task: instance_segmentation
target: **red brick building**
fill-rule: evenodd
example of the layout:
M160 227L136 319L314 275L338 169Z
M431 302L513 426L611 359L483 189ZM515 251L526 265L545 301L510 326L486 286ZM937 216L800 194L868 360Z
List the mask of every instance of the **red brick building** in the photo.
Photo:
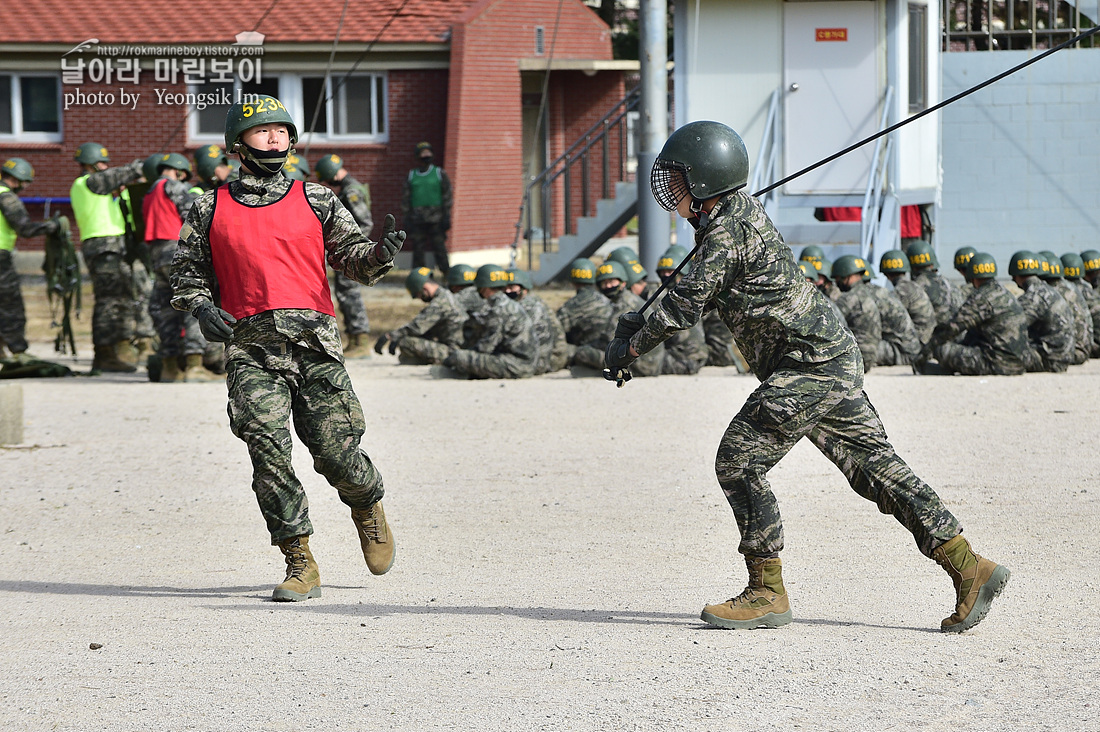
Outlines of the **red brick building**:
M22 156L35 165L36 181L25 193L29 200L65 198L78 171L72 157L77 145L90 140L108 146L113 165L158 152L192 152L201 145L221 141L226 101L254 90L277 95L297 119L301 138L296 150L312 165L324 154L339 152L353 175L371 185L375 218L397 211L416 142L430 140L455 186L454 225L448 247L454 251L502 248L512 243L523 189L530 172L553 158L624 95L622 73L631 64L611 61L610 30L579 0L371 0L357 3L317 0L306 3L244 3L219 0L77 3L66 0L37 0L33 3L0 3L0 159ZM547 65L552 67L545 115L538 144L533 138ZM42 215L42 204L30 203L31 216Z

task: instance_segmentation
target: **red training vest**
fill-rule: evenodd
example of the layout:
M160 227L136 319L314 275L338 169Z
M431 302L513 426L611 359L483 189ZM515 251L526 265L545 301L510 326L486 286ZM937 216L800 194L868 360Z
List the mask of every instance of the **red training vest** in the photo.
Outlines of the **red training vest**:
M145 195L142 202L143 216L145 222L144 241L148 242L156 240L178 240L180 231L182 227L182 220L174 203L169 199L164 190L167 179L161 178L155 182Z
M262 206L248 206L235 201L229 193L229 184L217 188L209 239L214 270L219 284L223 309L239 319L270 310L283 309L307 309L335 316L326 271L326 256L321 222L306 198L303 182L294 181L286 195L277 202Z

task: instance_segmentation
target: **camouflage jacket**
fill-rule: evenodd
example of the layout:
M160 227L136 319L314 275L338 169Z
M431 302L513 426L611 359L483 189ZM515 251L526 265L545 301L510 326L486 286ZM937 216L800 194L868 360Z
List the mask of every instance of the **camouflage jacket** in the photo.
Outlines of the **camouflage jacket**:
M490 354L508 354L532 363L537 362L538 348L529 316L521 305L507 297L502 290L498 290L491 297L486 299L486 306L473 315L480 323L481 336L472 349L481 353Z
M921 351L922 343L907 310L896 294L892 291L869 282L866 286L876 301L879 311L881 322L882 339L897 346L902 352L912 357L917 356Z
M866 283L858 282L847 292L842 292L835 304L842 313L863 357L865 371L876 365L878 345L882 339L883 333L881 314L875 297Z
M1073 361L1074 339L1074 329L1073 316L1070 306L1056 289L1036 276L1025 277L1023 285L1024 292L1019 296L1018 301L1025 315L1029 344L1038 352L1045 362L1052 362L1068 364Z
M1074 327L1073 331L1076 356L1075 363L1083 363L1089 358L1094 335L1092 319L1090 314L1088 305L1081 295L1076 286L1063 278L1053 280L1052 284L1069 304L1073 317Z
M136 160L126 165L118 166L101 171L94 172L89 175L86 182L89 190L98 195L108 195L128 184L142 177L142 161Z
M791 252L757 200L740 191L724 195L716 204L705 227L696 232L696 240L704 243L691 270L650 313L645 326L631 340L638 353L649 351L677 330L687 329L699 321L706 306L713 301L722 320L727 325L753 373L761 380L767 379L784 358L803 363L824 362L857 348L852 336L801 273Z
M998 367L997 372L1011 374L1024 372L1024 360L1028 347L1026 318L1019 303L1000 283L992 280L974 290L951 321L937 326L930 341L930 345L938 345L955 339L961 334L966 333L965 342L980 349L984 356Z
M904 275L894 286L894 291L905 307L915 328L921 343L927 343L934 328L937 324L935 311L925 289Z
M466 310L458 301L457 296L444 287L440 287L430 302L409 323L394 330L391 334L392 339L399 344L401 339L406 336L420 337L440 342L453 347L461 347L463 342L463 327L468 317Z
M568 343L576 345L593 345L600 347L599 342L605 337L607 324L611 317L612 308L610 301L592 286L582 286L576 294L562 305L557 312L557 317L564 331Z
M716 311L712 310L705 314L702 320L705 341L709 349L717 349L723 352L727 349L731 349L735 345L733 335Z
M392 268L392 262L377 266L368 261L375 244L364 236L350 213L340 204L332 191L319 184L305 183L306 197L322 225L327 262L334 270L366 285L373 285ZM208 235L214 212L215 192L208 192L195 201L181 230L178 249L173 262L170 280L173 291L172 306L177 309L192 312L204 301L212 301L216 283ZM230 359L233 346L278 340L280 336L306 347L325 352L342 362L341 338L335 317L311 310L281 309L261 313L242 320L235 328L233 339L227 347L226 357ZM229 183L228 191L237 202L254 207L268 205L282 199L289 191L292 181L282 176L262 178L243 171L239 180Z
M1093 324L1093 346L1092 350L1093 358L1100 354L1100 295L1087 281L1081 280L1077 282L1078 289L1089 310Z
M339 200L348 210L359 225L364 237L369 237L374 225L371 210L371 199L369 187L349 175L345 175L343 179L337 183Z
M524 308L532 322L532 327L538 348L538 358L536 364L536 373L544 373L561 368L564 364L567 357L565 335L560 323L541 298L533 293L529 293L517 302Z
M914 274L912 279L924 289L933 307L937 325L949 322L961 306L961 302L965 296L964 292L956 290L938 271L934 271L930 268L926 268Z
M32 222L24 204L15 192L9 190L0 194L0 213L19 237L31 237L51 233L57 229L57 223L52 221Z

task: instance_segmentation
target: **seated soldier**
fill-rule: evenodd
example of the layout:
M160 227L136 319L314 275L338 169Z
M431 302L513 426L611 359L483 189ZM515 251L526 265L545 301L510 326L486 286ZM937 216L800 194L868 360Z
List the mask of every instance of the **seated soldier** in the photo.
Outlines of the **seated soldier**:
M966 279L968 274L970 260L977 251L974 247L968 246L964 246L956 250L953 263L955 270Z
M471 348L456 349L443 361L444 365L464 375L474 378L525 378L533 375L538 352L530 319L523 307L505 295L504 288L511 282L508 273L498 265L488 264L478 268L474 284L485 305L470 316L478 321L479 338Z
M912 280L925 290L933 306L937 324L943 324L949 321L958 311L968 294L954 287L938 270L938 264L935 253L926 241L917 241L910 245L906 253L910 263Z
M611 305L609 300L595 290L595 264L586 258L579 258L572 263L570 269L570 279L577 293L562 305L556 313L565 334L567 345L567 364L572 365L577 346L590 346L600 349L599 344L604 337L607 322L611 316Z
M463 342L463 328L468 316L455 294L441 286L431 278L431 268L422 267L410 272L404 284L412 297L428 303L413 320L401 327L380 336L373 348L380 355L388 342L391 355L400 349L399 363L414 365L441 364L456 349L461 347Z
M1065 280L1063 276L1063 267L1061 259L1052 252L1045 250L1038 254L1045 258L1050 267L1038 276L1056 289L1069 305L1073 320L1073 365L1084 364L1090 357L1093 334L1092 320L1087 303L1083 299L1075 286Z
M661 365L661 374L695 374L707 363L709 352L702 320L690 328L678 331L663 343L665 352ZM676 268L688 256L688 252L681 247L673 245L658 260L657 273L663 283L668 283L669 289L682 279L682 274L674 274ZM732 333L728 339L732 343ZM717 314L712 309L711 314Z
M567 360L567 345L564 331L558 319L539 296L531 292L533 284L526 271L512 268L509 272L512 280L505 289L505 295L520 303L531 319L533 331L538 348L538 356L535 369L535 374L549 373L564 368Z
M845 323L854 335L863 360L864 372L868 371L877 364L877 359L882 339L882 325L880 312L876 301L863 279L866 269L865 261L853 255L846 255L837 259L831 270L834 281L841 294L836 303L843 315Z
M1025 365L1028 372L1065 372L1073 359L1073 316L1069 305L1057 291L1038 276L1042 271L1044 262L1036 253L1022 249L1011 256L1009 267L1009 274L1017 286L1023 291L1018 300L1026 319L1029 349L1025 356Z
M884 253L880 260L880 272L892 283L895 293L906 309L908 313L922 345L927 343L936 324L935 312L925 289L911 280L908 275L910 268L908 257L900 250L891 250Z
M882 337L876 359L878 366L897 365L909 365L919 354L922 348L922 343L906 308L895 292L882 287L872 282L865 282L865 286L874 298L879 310L882 329ZM870 276L869 267L865 271L865 280Z
M1089 311L1093 326L1093 340L1090 346L1090 357L1095 358L1100 357L1100 296L1087 279L1088 270L1083 256L1071 252L1062 255L1064 277L1076 286Z
M598 339L589 344L577 347L572 364L602 371L604 363L604 353L614 334L619 317L626 312L638 311L644 303L639 297L626 289L627 272L622 264L616 261L608 261L597 267L595 280L602 294L611 303L611 310ZM634 376L659 376L664 354L663 347L659 346L636 361L631 369Z
M813 262L808 260L800 260L798 263L799 268L805 278L812 284L817 285L820 275L816 269ZM822 293L828 308L832 310L840 322L846 326L846 320L843 314L839 309L833 299L828 296L818 288L818 291Z

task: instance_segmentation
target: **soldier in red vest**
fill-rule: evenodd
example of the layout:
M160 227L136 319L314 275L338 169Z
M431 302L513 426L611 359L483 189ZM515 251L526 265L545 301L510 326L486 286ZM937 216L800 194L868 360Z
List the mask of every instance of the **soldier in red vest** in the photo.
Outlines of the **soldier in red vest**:
M171 275L174 307L193 313L208 341L225 342L230 427L247 445L254 469L252 485L274 544L280 547L287 565L286 579L272 592L274 601L297 601L320 596L319 572L307 542L312 531L305 493L292 468L289 418L312 455L315 469L325 477L351 511L368 569L377 576L389 571L394 559L394 539L382 509L383 480L360 444L365 427L363 412L344 366L340 337L326 274L326 263L345 276L371 286L389 271L405 236L387 215L380 243L370 242L331 190L321 185L290 180L280 172L297 139L297 128L282 102L268 95L247 95L246 101L232 105L226 117L225 149L241 158L240 178L198 197L185 221ZM220 305L214 303L215 284L220 288Z

